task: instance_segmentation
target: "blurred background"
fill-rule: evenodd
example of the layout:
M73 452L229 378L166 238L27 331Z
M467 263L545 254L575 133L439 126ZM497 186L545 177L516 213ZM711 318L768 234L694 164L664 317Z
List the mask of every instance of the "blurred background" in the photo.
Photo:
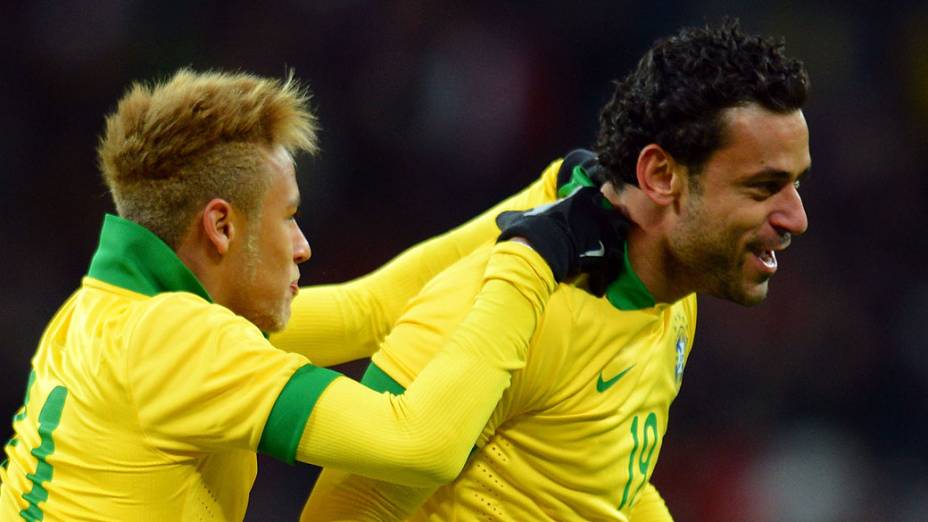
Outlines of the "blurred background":
M737 15L747 31L786 36L788 53L806 61L813 87L807 110L814 170L802 187L811 229L783 256L767 302L749 309L703 298L698 333L654 479L678 521L928 521L928 279L924 266L928 133L928 5L924 1L868 2L732 2L721 0L658 2L562 2L306 0L273 3L94 0L40 0L3 7L0 19L0 209L0 329L7 332L0 355L0 415L12 415L22 402L30 359L45 323L79 283L95 246L102 215L113 208L96 168L95 146L105 117L132 80L164 78L180 67L239 69L281 77L289 66L311 86L322 129L320 158L299 162L304 202L302 222L315 254L304 268L303 284L345 281L375 268L407 246L457 224L532 181L550 161L573 148L592 144L600 110L612 91L611 81L625 74L654 40L685 26ZM312 466L289 467L262 457L247 520L295 520L317 472Z

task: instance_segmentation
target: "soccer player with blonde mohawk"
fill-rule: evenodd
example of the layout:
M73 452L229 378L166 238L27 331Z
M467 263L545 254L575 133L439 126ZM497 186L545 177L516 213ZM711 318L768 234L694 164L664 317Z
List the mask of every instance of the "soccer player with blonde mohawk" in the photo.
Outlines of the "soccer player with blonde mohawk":
M310 247L294 217L300 204L293 154L315 151L315 127L304 90L291 79L280 81L242 74L180 72L162 84L132 86L109 118L99 148L101 168L119 214L105 216L98 247L80 287L63 305L46 328L33 359L23 406L15 415L0 474L0 517L4 520L242 520L256 472L256 451L284 460L343 467L353 472L414 485L438 485L455 477L514 371L523 365L528 341L557 282L585 273L609 273L621 248L624 221L603 209L599 190L579 191L562 204L509 218L480 282L481 289L467 317L441 345L445 348L400 397L377 393L337 373L311 364L304 356L275 349L265 336L285 327L298 286L299 264L310 258ZM431 257L422 274L397 287L394 294L403 298L459 254ZM485 216L433 244L471 242L492 218ZM356 318L329 314L342 327ZM604 255L584 256L598 246L606 244Z
M603 108L595 151L576 151L547 167L544 188L524 204L531 207L554 197L555 188L566 193L586 185L602 186L611 202L631 221L620 275L609 284L602 299L562 284L552 297L532 341L525 366L514 373L513 380L483 431L463 473L451 484L438 488L411 488L325 469L304 509L304 520L531 521L669 521L672 515L650 481L668 425L669 407L678 392L695 333L697 293L709 294L748 306L762 301L778 265L777 254L808 227L798 187L810 167L807 125L801 109L805 102L808 80L802 62L784 56L782 42L744 34L734 20L715 27L687 28L654 44L630 74L617 84L612 100ZM411 300L374 357L363 381L378 389L401 393L435 354L433 348L458 325L477 291L491 252L488 244L436 276ZM295 333L304 319L298 302L293 323ZM289 345L300 341L284 333Z

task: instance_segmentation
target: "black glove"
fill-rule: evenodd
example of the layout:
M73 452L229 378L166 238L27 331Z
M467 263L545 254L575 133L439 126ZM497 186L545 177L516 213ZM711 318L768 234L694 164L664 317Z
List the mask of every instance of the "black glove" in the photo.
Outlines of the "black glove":
M546 260L558 282L564 281L581 273L589 274L589 292L602 297L608 284L618 275L623 263L625 237L628 229L628 222L618 210L614 209L596 188L584 187L576 190L568 197L553 203L522 212L510 211L501 213L495 220L501 231L498 242L518 236L524 237L537 252Z
M564 158L557 175L557 197L566 197L579 187L587 186L600 187L608 180L604 169L599 163L597 156L591 151L583 149L576 149L569 152Z

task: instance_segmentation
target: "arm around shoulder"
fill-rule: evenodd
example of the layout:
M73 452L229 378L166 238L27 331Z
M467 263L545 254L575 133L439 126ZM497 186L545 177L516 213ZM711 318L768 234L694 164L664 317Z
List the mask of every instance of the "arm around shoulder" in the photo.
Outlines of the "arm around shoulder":
M344 284L303 287L294 301L292 317L285 331L271 337L271 341L282 350L301 353L320 366L328 366L370 356L404 310L406 304L431 278L478 247L493 240L499 232L494 219L501 211L524 210L556 199L556 177L561 161L550 164L538 179L526 188L457 228L412 247L373 273Z
M445 348L422 372L402 396L379 394L349 379L336 379L320 396L300 441L297 457L301 461L340 468L377 479L417 486L432 486L452 481L463 467L470 450L510 380L510 372L523 366L529 341L540 319L546 302L555 287L551 271L539 255L526 246L507 242L497 245L486 271L481 291L470 313L448 341Z

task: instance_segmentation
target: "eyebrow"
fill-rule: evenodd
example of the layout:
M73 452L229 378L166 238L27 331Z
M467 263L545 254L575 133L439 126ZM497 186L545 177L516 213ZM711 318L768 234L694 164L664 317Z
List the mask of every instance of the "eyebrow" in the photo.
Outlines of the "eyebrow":
M746 180L754 180L767 178L780 181L787 182L792 178L792 174L788 172L771 168L766 168L746 176ZM795 181L802 182L806 180L810 173L812 167L808 167L797 176Z

